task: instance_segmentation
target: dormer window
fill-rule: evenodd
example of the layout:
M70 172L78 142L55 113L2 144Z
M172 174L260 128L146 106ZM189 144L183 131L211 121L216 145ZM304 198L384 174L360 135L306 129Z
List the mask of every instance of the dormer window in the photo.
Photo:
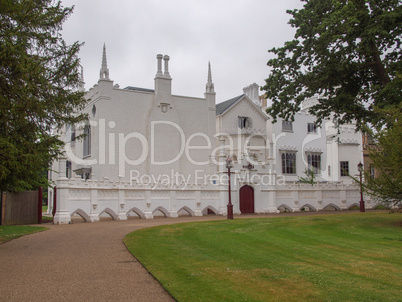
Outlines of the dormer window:
M251 121L250 117L248 117L238 116L238 127L241 129L246 129L251 127Z
M282 131L291 131L289 132L293 131L293 123L290 121L284 121L283 119L282 124Z

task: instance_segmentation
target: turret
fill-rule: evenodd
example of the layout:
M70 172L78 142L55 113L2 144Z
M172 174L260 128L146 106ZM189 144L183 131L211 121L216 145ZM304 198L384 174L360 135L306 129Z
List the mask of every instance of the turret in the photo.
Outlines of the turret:
M214 84L212 83L212 79L211 68L210 61L208 64L208 77L206 87L206 93L208 93L215 94L214 89Z
M99 80L110 80L109 75L109 69L107 67L106 49L105 44L104 43L103 49L102 62L102 63L100 71L100 76Z
M98 87L99 95L103 97L110 98L111 98L113 87L113 82L109 77L109 70L107 66L106 48L105 43L103 47L102 62L100 72L100 77L98 81Z
M206 91L204 95L207 102L207 107L208 105L209 109L214 111L215 113L215 104L216 94L214 90L214 85L212 81L211 65L209 61L208 66L208 75L206 87Z
M79 91L81 92L85 92L85 85L84 78L83 67L81 66L80 80L79 83Z
M206 105L208 109L208 133L212 138L216 131L216 94L214 90L214 85L212 81L211 65L209 61L208 64L208 75L205 94L204 94L206 102Z

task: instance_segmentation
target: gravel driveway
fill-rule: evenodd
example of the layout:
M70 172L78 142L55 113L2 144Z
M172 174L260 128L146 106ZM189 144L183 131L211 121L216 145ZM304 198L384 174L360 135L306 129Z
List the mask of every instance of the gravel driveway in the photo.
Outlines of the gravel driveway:
M148 301L175 301L163 288L128 251L123 242L124 236L132 231L151 226L184 222L218 219L226 219L222 216L205 216L203 217L187 217L145 220L146 219L136 219L124 221L102 221L98 223L75 223L68 225L58 225L44 224L49 230L22 237L0 245L0 301ZM256 215L250 217L279 216L283 216L282 215ZM322 212L307 213L307 215L326 214Z

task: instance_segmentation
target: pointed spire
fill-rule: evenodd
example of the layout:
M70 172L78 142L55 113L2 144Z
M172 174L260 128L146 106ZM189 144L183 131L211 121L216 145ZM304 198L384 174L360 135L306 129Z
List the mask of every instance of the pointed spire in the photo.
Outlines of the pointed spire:
M79 91L83 92L85 91L85 87L84 76L83 67L81 66L80 82L79 83Z
M100 71L100 80L110 80L109 77L109 69L107 67L106 49L105 44L104 43L103 49L102 64Z
M206 86L206 93L214 93L214 83L213 85L212 80L211 67L210 62L208 62L208 78Z

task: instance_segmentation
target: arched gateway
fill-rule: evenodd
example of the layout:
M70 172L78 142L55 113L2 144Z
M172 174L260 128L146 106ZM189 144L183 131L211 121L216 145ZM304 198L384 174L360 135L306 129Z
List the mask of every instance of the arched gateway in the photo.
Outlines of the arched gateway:
M254 189L250 186L246 185L241 188L239 193L240 197L240 210L242 214L250 213L254 213Z

